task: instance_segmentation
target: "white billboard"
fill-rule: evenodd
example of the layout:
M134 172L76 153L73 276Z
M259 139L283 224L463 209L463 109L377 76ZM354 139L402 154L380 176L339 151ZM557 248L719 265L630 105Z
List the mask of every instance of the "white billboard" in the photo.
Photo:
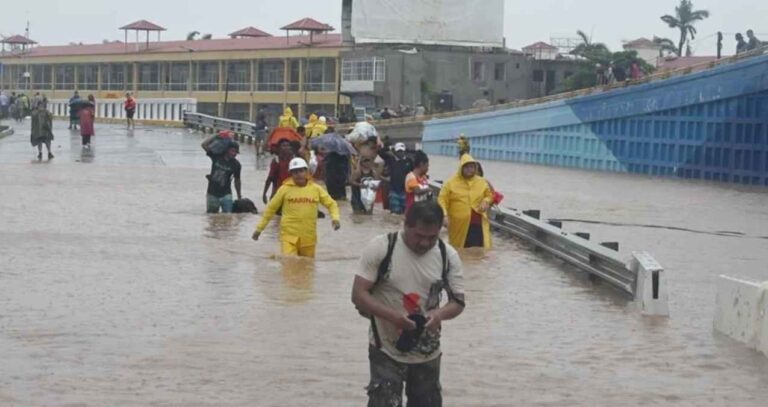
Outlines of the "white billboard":
M352 33L356 43L396 43L496 47L503 47L504 7L504 0L352 0Z

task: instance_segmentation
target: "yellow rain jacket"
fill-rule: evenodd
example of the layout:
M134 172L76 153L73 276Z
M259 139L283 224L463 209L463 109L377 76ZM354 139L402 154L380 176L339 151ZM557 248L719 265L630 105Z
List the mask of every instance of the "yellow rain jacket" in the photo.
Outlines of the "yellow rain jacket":
M463 248L469 229L473 210L481 215L484 240L484 248L491 248L490 225L487 213L480 211L479 207L484 200L489 206L493 201L493 196L488 183L483 177L476 175L468 180L462 176L462 169L465 164L478 162L468 154L464 154L461 158L457 174L450 179L443 185L438 198L438 203L443 209L445 214L449 219L449 243L456 248Z
M308 123L305 126L305 136L308 138L312 137L313 130L316 125L317 125L318 117L317 115L313 113L309 117Z
M290 177L282 185L267 206L264 214L256 230L262 232L278 210L282 209L282 216L280 222L280 240L291 243L299 247L314 246L317 241L317 213L319 204L324 205L330 212L331 218L336 221L340 220L339 208L337 204L322 187L309 180L306 186L298 187Z
M324 135L328 127L326 123L325 117L321 117L316 123L313 127L313 130L309 133L308 133L310 138L320 137L320 136Z
M298 121L293 115L292 109L289 107L284 108L284 113L279 120L278 127L287 128L291 128L296 129L299 125Z

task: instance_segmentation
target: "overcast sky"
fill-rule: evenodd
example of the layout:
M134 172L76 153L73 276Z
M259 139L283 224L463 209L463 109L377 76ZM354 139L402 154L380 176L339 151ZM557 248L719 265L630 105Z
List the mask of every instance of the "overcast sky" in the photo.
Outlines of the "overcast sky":
M307 16L340 28L341 0L172 0L0 0L0 35L23 34L27 19L31 25L31 38L45 45L59 45L71 42L94 43L104 39L123 40L123 34L119 27L139 19L147 19L169 29L163 35L163 39L183 39L190 30L211 33L216 37L224 37L227 33L252 25L273 34L280 34L279 27ZM678 0L607 1L603 0L505 0L505 34L508 47L517 49L537 41L548 41L552 37L574 37L578 28L592 35L594 40L608 44L611 49L619 50L623 41L630 40L643 36L651 38L655 35L677 39L678 33L667 27L659 18L662 14L673 13ZM760 33L763 41L768 41L768 0L694 0L695 8L710 10L711 17L698 25L699 34L692 44L697 55L715 54L715 33L720 30L726 33L725 53L733 53L733 34L751 28Z

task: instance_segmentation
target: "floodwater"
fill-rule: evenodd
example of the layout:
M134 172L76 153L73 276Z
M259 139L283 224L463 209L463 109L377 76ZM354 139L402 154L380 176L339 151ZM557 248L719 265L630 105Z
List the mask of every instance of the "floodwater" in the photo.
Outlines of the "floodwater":
M397 221L379 212L370 218L354 218L345 203L341 231L332 233L329 220L320 221L321 241L316 262L279 259L274 223L257 243L249 239L258 215L204 215L205 177L209 163L199 147L201 136L182 129L140 128L130 133L118 126L97 126L93 153L82 155L79 138L57 122L53 161L37 162L25 128L0 143L0 406L365 406L367 377L367 322L358 316L349 299L358 250L374 235L397 228ZM506 196L505 206L541 209L545 218L576 219L565 224L565 230L592 232L593 240L621 242L622 256L639 249L651 252L668 271L671 318L643 318L623 295L533 251L515 240L496 237L494 250L487 254L464 253L468 306L464 314L444 326L442 381L446 406L763 406L768 398L768 358L712 331L715 283L720 273L768 281L768 190L491 162L484 164L487 175ZM250 148L242 148L244 195L258 199L266 174ZM432 178L444 179L454 171L454 158L433 158Z

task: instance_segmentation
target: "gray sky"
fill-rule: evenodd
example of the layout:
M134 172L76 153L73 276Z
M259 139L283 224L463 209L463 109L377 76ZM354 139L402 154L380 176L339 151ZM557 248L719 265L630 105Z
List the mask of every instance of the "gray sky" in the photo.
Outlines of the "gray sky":
M183 39L189 31L198 31L220 37L250 24L273 34L280 34L279 27L307 16L340 28L341 0L176 0L172 1L156 0L0 0L0 34L23 34L27 19L31 21L31 38L45 45L59 45L71 42L94 43L104 39L123 40L123 33L117 28L139 19L146 19L166 27L168 31L162 34L164 39ZM619 50L623 40L631 40L643 36L650 38L654 35L677 39L678 33L667 27L659 18L662 14L673 13L678 0L607 1L603 0L505 0L505 33L508 47L517 49L540 40L549 41L550 37L574 37L578 28L592 35L595 41L604 42L614 51ZM709 9L711 17L698 25L699 34L693 44L697 55L715 54L715 33L720 30L726 33L724 53L733 53L733 33L753 28L764 41L768 40L768 1L752 0L693 0L696 9Z

